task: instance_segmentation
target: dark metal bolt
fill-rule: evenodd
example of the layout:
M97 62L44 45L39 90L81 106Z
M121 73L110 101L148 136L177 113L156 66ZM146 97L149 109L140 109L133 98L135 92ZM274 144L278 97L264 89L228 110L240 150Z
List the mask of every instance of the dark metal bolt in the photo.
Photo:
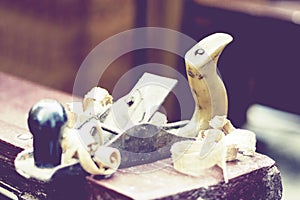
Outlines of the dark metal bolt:
M198 48L195 52L195 56L198 55L203 55L205 52L205 50L201 48L199 50Z

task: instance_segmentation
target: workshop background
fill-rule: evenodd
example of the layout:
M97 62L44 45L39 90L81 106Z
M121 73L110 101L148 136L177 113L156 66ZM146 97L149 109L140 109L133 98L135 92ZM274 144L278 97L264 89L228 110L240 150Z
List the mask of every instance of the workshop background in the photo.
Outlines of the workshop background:
M229 117L236 126L246 127L256 132L258 140L257 151L268 155L277 161L278 166L282 173L284 187L283 194L284 199L298 199L297 190L300 186L300 105L299 85L300 9L300 1L234 0L121 0L67 0L63 1L55 0L36 1L32 0L15 1L7 0L0 0L0 71L15 75L49 87L71 93L77 72L84 59L95 46L114 35L133 28L153 26L167 28L179 31L198 41L205 36L215 32L226 32L234 36L234 42L228 46L220 58L219 67L220 73L227 87L229 98ZM130 52L120 57L109 66L99 81L99 85L111 91L120 77L134 66L152 62L156 62L170 66L185 75L184 63L183 59L169 52L152 49L146 49ZM178 119L178 102L175 96L171 96L167 101L165 108L168 112L168 116L171 121ZM104 53L113 53L118 47L113 46Z

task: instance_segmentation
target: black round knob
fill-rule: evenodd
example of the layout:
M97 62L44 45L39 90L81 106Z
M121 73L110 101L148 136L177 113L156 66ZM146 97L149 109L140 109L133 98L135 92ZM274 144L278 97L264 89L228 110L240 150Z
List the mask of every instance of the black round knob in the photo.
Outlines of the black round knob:
M36 167L45 168L49 168L57 166L61 163L61 157L62 151L60 143L61 133L62 129L67 121L67 116L63 106L55 100L49 99L43 99L32 106L29 112L28 121L29 130L33 135L34 159Z

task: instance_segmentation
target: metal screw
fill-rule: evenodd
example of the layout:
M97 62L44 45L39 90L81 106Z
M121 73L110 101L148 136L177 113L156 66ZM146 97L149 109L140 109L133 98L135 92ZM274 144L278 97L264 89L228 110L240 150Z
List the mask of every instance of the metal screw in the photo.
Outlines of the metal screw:
M195 52L195 56L198 55L203 55L205 53L204 49L200 48L201 49L197 49Z

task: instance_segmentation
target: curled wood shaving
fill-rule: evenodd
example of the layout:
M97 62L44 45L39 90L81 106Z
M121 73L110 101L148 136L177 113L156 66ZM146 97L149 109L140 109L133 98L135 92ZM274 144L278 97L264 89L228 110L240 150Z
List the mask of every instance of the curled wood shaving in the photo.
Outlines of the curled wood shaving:
M102 147L97 150L96 153L93 158L90 155L84 148L79 148L77 152L80 163L83 169L90 174L95 175L109 175L114 173L118 168L120 164L121 160L120 152L117 149L109 147Z
M171 147L172 159L174 164L174 168L178 171L182 173L194 176L200 176L204 174L204 170L217 165L221 167L223 171L224 180L227 182L228 180L227 176L226 161L226 145L223 134L220 130L220 137L216 137L210 138L209 134L210 130L209 129L206 138L207 139L214 143L213 148L209 150L207 155L203 157L200 156L200 152L203 148L207 148L206 145L210 143L204 143L204 140L188 141L184 141L176 143Z
M108 92L106 89L99 87L94 87L85 95L83 100L81 101L83 102L75 102L67 103L65 107L66 112L68 116L68 126L69 128L73 128L81 126L84 122L88 121L91 117L96 117L104 113L109 109L113 102L113 98Z
M101 113L105 111L107 107L107 106L111 105L113 101L113 97L110 95L106 89L99 87L94 87L85 95L82 103L84 112L88 112L90 114L96 115Z
M238 153L240 153L245 156L253 156L255 152L256 138L255 134L251 131L242 129L236 129L225 116L216 116L209 123L213 129L209 129L200 131L195 141L185 141L176 143L172 146L171 151L174 168L178 171L188 175L199 176L203 174L206 169L216 165L222 168L225 182L228 182L228 177L226 167L226 162L236 160Z
M68 163L74 159L72 158L78 158L81 165L84 170L89 173L93 175L109 175L115 172L118 168L121 162L121 158L119 150L111 147L99 146L92 152L89 148L92 146L84 144L90 139L81 140L79 130L75 129L70 129L66 128L63 134L63 138L61 143L64 155L63 163ZM89 134L88 132L84 132L85 134ZM93 144L92 140L89 144Z

